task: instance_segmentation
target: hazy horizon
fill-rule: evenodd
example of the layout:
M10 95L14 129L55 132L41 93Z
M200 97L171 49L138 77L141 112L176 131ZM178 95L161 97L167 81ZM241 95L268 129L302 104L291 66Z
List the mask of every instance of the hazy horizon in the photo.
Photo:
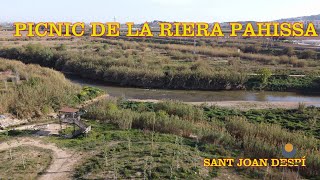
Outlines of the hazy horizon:
M233 0L224 1L224 2L212 0L139 0L127 2L123 0L113 1L109 1L98 0L93 3L82 1L67 1L57 0L53 3L42 3L45 1L36 0L31 3L20 0L3 1L0 10L0 22L15 22L20 21L25 22L56 21L67 21L74 22L78 21L85 22L103 22L114 21L115 16L116 21L122 23L131 21L136 23L149 22L155 20L165 21L216 22L245 21L270 21L279 19L313 15L320 14L320 1L314 0L306 0L302 2L297 0L284 0L280 2L276 0L271 0L263 2L259 2L252 0L245 0L241 1Z

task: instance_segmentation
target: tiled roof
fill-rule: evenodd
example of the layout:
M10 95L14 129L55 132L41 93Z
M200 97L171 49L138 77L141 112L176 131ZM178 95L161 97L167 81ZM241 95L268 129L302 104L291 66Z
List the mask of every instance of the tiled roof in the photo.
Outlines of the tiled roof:
M64 107L60 109L59 112L71 113L75 113L79 111L79 109L76 109L68 107Z

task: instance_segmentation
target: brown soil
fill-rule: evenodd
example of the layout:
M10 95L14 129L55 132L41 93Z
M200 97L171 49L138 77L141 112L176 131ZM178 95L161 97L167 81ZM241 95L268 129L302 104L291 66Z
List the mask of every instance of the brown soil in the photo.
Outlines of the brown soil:
M78 152L73 152L69 150L58 148L55 144L47 143L43 143L40 139L32 138L20 138L18 139L12 140L8 142L6 142L0 143L0 150L4 150L16 147L23 146L34 146L45 149L49 149L53 152L52 157L52 161L48 168L47 169L39 178L44 180L51 179L59 180L60 179L71 179L72 173L74 169L75 164L82 158L82 154Z

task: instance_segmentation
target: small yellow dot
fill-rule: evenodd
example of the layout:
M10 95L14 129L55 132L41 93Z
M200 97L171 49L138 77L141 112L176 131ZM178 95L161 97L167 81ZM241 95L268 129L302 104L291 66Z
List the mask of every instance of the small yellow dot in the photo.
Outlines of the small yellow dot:
M285 151L290 152L293 150L293 145L289 143L288 142L285 146Z

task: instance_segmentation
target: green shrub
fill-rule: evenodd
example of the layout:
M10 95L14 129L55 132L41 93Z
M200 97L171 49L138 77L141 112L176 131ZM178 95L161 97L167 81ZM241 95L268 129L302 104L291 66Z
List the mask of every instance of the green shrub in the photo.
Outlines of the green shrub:
M268 80L271 76L272 75L272 71L266 68L262 68L264 69L260 69L258 72L258 73L261 83L265 85L266 83L267 85Z
M77 96L80 102L93 99L99 96L100 95L104 94L104 91L98 88L94 87L84 86L86 87L83 87L79 94Z
M257 53L261 50L260 46L246 46L244 50L245 53Z
M317 52L313 50L304 50L301 54L301 58L306 59L317 59Z
M288 56L290 57L295 55L294 48L292 47L286 47L285 49L284 47L283 53Z

